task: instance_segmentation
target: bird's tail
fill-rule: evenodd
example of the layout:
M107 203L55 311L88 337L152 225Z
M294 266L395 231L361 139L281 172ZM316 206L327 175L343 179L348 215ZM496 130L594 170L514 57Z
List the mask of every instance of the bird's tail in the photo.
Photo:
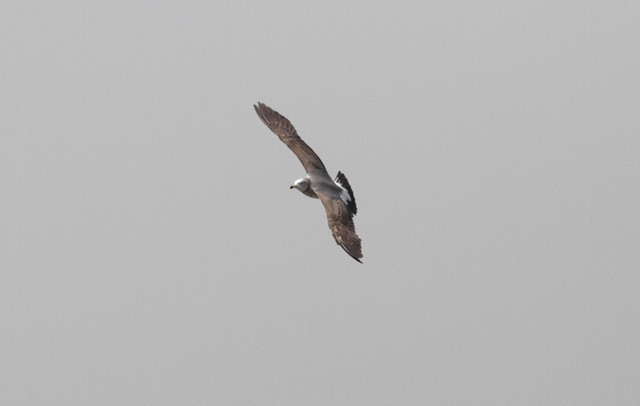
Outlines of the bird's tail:
M347 190L350 198L347 203L348 209L351 215L357 215L357 210L356 201L351 187L346 177L343 173L339 171L334 181Z

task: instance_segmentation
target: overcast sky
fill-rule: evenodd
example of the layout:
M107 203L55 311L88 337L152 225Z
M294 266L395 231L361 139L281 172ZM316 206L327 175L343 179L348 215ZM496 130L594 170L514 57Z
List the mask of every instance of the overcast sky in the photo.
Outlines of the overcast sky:
M17 405L639 405L640 399L640 3L636 1L265 1L4 1L0 5L0 241L0 404ZM251 104L261 101L288 117L334 176L338 169L347 175L359 204L356 228L363 241L364 264L358 264L334 244L321 203L288 188L305 172L295 156L258 119Z

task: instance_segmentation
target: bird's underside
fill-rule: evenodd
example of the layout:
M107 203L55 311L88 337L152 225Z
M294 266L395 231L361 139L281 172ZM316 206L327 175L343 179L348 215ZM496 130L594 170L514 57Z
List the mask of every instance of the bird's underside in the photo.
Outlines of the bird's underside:
M294 127L284 116L262 103L253 106L256 112L265 125L273 132L291 149L301 162L307 173L307 177L296 182L294 186L311 198L315 194L322 202L326 212L329 227L337 244L341 246L356 261L361 262L362 255L360 238L356 233L353 218L357 211L354 195L346 177L339 171L335 181L331 179L323 163L317 155L298 135Z

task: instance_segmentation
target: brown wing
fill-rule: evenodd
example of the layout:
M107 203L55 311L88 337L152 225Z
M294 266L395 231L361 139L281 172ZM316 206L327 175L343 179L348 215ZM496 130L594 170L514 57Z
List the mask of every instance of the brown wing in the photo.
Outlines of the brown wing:
M273 132L291 149L301 162L307 173L310 173L312 169L318 169L327 172L322 162L315 152L299 137L295 129L288 119L281 115L277 112L259 101L258 106L254 105L255 111L266 126Z
M348 254L358 262L363 262L359 259L363 257L361 249L361 241L359 237L356 233L353 221L347 207L341 199L333 199L322 194L318 194L325 208L327 215L329 227L337 244L341 246Z

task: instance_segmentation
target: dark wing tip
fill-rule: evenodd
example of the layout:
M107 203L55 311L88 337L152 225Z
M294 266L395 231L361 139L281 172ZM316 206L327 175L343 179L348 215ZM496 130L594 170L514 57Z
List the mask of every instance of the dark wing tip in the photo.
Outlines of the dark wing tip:
M363 263L360 258L362 258L362 254L360 251L357 255L357 256L350 252L350 249L349 249L342 244L339 244L347 254L353 258L353 259L362 264Z
M349 255L358 262L362 263L363 262L359 259L363 257L361 249L361 241L358 235L356 234L352 224L348 225L342 224L336 224L334 223L331 228L332 229L332 233L337 244Z
M284 141L289 138L298 138L297 133L294 127L289 120L265 104L258 101L257 105L254 104L254 108L261 121L272 131L276 134Z
M263 103L261 102L257 102L257 106L256 104L253 105L255 110L260 114L260 111L265 109L271 109Z
M255 110L257 114L261 120L267 127L271 128L267 114L274 111L264 104L258 101L258 105L253 105Z
M363 263L360 258L362 258L362 254L361 253L355 254L351 252L350 248L340 243L338 243L345 252L355 260L360 263L362 264Z

